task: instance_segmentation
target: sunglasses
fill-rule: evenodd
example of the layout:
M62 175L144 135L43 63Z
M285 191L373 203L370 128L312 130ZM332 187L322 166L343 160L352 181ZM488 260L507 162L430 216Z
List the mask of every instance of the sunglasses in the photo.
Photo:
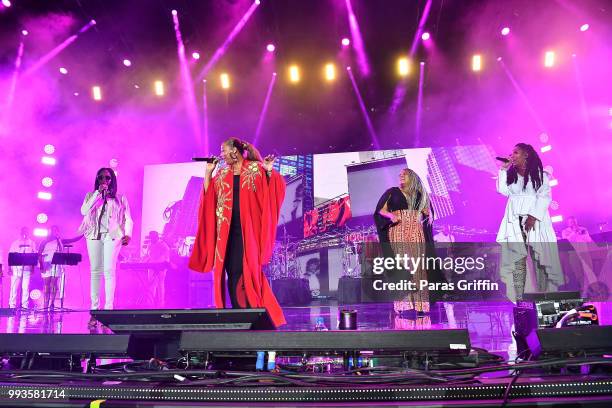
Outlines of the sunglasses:
M97 179L102 181L103 180L109 181L112 180L111 176L99 175L97 178Z

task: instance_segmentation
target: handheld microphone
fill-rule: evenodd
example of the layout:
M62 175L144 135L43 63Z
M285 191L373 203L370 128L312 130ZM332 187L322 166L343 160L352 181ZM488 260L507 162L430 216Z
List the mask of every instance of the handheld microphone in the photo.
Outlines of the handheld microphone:
M495 159L504 163L508 163L510 160L506 158L500 157L496 157Z
M212 162L218 161L218 158L213 156L214 157L194 157L193 156L192 161L199 162L214 163Z

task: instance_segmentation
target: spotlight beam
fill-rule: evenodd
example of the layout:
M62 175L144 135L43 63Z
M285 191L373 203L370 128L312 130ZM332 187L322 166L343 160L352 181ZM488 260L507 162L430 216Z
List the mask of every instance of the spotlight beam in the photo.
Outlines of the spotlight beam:
M419 41L424 30L425 25L432 6L432 0L428 0L426 4L422 15L419 21L418 27L412 42L409 55L413 57L416 51Z
M518 95L520 96L525 106L535 122L539 128L540 132L546 132L545 127L541 119L535 110L531 102L512 74L508 68L502 60L498 60L505 73L513 86Z
M202 79L206 77L209 72L218 61L225 53L235 38L240 32L246 24L259 5L259 2L253 2L242 18L238 22L232 30L221 46L218 48L197 77L197 81L201 81Z
M24 76L28 76L34 73L46 64L60 53L75 41L76 41L79 36L87 31L96 24L95 20L92 20L84 26L75 34L69 37L41 58L33 65L29 69L25 71Z
M575 55L572 59L574 69L576 82L578 89L580 97L582 115L587 135L591 137L591 128L587 104L584 91L582 78L580 70Z
M207 83L205 79L203 82L203 116L204 116L203 120L204 124L203 123L204 129L204 154L209 155L209 142L208 131L209 127L208 108L207 87Z
M201 132L196 101L193 87L193 83L189 68L189 64L185 53L185 49L180 28L178 13L172 13L174 27L177 44L177 52L179 61L182 84L182 90L185 107L188 115L194 137L196 138L196 142L199 152L201 148Z
M367 56L365 49L364 43L360 32L360 28L355 14L352 7L351 0L345 0L345 4L346 4L349 22L349 26L353 43L353 48L355 49L357 56L357 60L361 74L368 77L370 73L370 69Z
M269 84L264 102L258 121L255 133L253 144L256 145L258 141L264 121L266 116L270 101L273 90L276 80L276 73L273 73Z
M371 120L369 116L362 97L353 74L350 68L351 67L347 67L347 72L354 90L354 92L359 103L360 108L369 133L372 141L374 144L375 150L380 150L380 144Z
M11 108L15 93L16 89L17 82L19 75L20 68L22 63L22 59L24 51L24 42L25 36L22 36L20 42L15 62L8 95L7 100L7 112Z
M420 146L421 130L422 107L424 78L425 63L421 62L419 65L420 67L419 78L418 91L417 104L415 126L415 139L414 146L416 147Z
M424 8L423 14L421 16L418 27L415 33L410 50L409 54L410 60L414 56L422 34L430 12L432 4L432 0L428 0ZM394 94L394 98L389 110L389 114L395 114L397 110L403 101L407 92L407 84L402 82L397 85Z

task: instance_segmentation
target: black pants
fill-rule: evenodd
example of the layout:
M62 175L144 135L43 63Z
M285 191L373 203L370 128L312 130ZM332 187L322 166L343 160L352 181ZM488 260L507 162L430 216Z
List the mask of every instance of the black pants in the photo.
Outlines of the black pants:
M245 295L243 276L243 259L244 249L241 229L239 223L236 229L235 225L231 225L229 235L224 264L224 268L227 275L227 286L231 302L232 308L244 308L248 307L248 303L245 298L242 303L242 305L238 298L238 292Z

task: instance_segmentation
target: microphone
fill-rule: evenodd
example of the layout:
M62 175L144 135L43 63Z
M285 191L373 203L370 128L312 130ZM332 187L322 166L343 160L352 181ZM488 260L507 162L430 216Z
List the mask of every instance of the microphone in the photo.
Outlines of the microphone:
M214 157L193 157L191 161L200 162L212 163L219 160L218 158L213 156Z
M495 159L504 163L508 163L510 160L506 158L502 157L496 157Z

